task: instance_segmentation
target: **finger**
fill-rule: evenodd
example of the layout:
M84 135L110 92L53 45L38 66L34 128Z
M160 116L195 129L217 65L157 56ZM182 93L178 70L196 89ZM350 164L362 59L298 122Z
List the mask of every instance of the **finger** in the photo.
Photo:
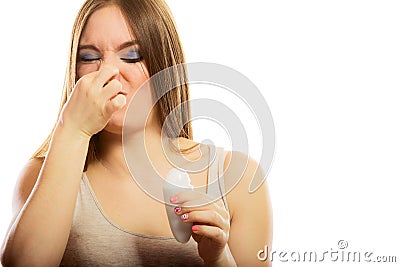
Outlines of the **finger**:
M209 195L201 193L191 194L191 190L187 192L181 192L172 196L170 201L178 206L177 207L181 208L183 212L188 212L195 209L198 210L203 210L210 209L210 207L215 210L219 211L220 210L225 210L221 196L215 199L211 198Z
M105 84L110 81L112 77L117 76L119 73L119 69L116 67L112 65L102 65L99 70L97 76L95 80L100 85L98 86L104 87Z
M228 240L228 234L221 229L217 227L206 225L193 225L192 228L192 232L197 235L206 237L213 240L218 243L222 244L226 244Z
M225 231L229 229L229 223L224 219L222 215L217 212L210 210L206 210L208 211L194 211L187 213L182 214L180 217L182 221L186 222L190 222L198 224L204 224L212 226L218 227Z
M202 205L210 203L211 198L205 194L197 191L185 190L171 196L170 198L170 202L174 204L181 204L185 203L190 202L197 205Z
M117 79L113 79L103 88L102 92L102 96L106 99L105 105L105 109L104 107L106 117L110 117L114 112L124 107L126 104L127 99L125 94L119 94L122 90L122 85Z
M122 92L122 84L116 79L112 79L103 89L101 92L102 96L107 100L111 100L118 95L119 92Z
M222 204L216 203L212 203L211 205L196 207L198 206L195 206L189 202L187 205L185 202L185 206L175 206L174 210L177 216L181 216L186 213L191 213L197 211L204 211L215 212L219 214L222 218L222 219L229 220L230 218L228 211L225 208Z
M111 117L112 114L118 110L122 109L126 104L126 102L127 100L125 95L119 94L116 96L111 100L106 103L105 109L105 113L106 117Z
M199 200L195 200L183 203L181 204L183 205L177 206L175 208L175 213L179 216L185 213L191 212L196 210L199 211L212 210L217 212L221 214L225 214L226 212L226 218L228 217L227 212L222 203L215 202L211 203L206 203L207 205L202 204L208 201L207 199L201 199ZM201 205L198 204L200 203Z

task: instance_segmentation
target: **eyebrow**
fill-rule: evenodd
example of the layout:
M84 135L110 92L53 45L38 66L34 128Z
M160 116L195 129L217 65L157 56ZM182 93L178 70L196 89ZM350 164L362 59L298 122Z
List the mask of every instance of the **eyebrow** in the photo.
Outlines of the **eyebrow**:
M118 46L117 50L119 51L125 48L135 45L139 44L138 43L136 40L132 40L132 41L125 42ZM98 52L100 52L100 51L96 46L88 44L89 45L80 45L78 46L78 50L87 49L94 50Z

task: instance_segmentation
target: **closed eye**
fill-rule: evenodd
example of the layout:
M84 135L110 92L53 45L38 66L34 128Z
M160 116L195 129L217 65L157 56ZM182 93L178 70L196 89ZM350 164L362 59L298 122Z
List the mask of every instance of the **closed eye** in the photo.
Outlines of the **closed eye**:
M100 56L93 54L89 53L86 53L79 55L79 61L81 62L88 63L100 60L101 58Z
M131 58L133 59L125 58L121 58L121 60L127 63L136 63L144 59L143 58L141 55L139 58Z
M144 58L139 54L139 52L140 51L131 49L129 50L122 51L122 53L120 53L120 59L125 62L128 63L135 63L140 61Z

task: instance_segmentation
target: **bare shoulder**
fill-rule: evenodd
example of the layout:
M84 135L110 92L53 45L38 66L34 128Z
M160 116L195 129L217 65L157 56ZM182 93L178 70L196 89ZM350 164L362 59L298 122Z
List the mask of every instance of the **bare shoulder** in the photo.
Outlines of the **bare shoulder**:
M240 152L234 151L227 151L224 162L224 174L226 182L230 187L228 188L234 190L237 186L240 191L244 190L250 193L250 185L254 178L258 181L264 180L265 174L264 169L259 164L256 160L245 154Z
M12 205L13 215L18 214L28 198L37 180L40 171L44 161L44 159L33 158L28 161L24 166L20 172L15 186Z
M183 150L189 149L193 149L200 148L198 147L202 144L190 139L182 137L180 137L175 141L177 141L177 145L178 145L180 149L185 149Z
M271 249L272 241L273 224L272 215L272 208L266 180L264 179L265 173L257 161L240 152L228 152L224 164L225 171L224 174L225 186L228 191L227 198L231 219L231 224L228 244L238 266L271 266L270 262L263 262L258 260L257 256L259 251L267 245ZM257 181L264 181L255 191L250 191L250 185L254 178Z
M205 144L197 142L193 140L181 137L177 139L177 143L176 144L183 153L184 156L190 160L199 160L200 157L208 158L208 152L209 146Z
M236 211L241 209L243 205L247 205L250 203L260 207L262 206L266 208L269 206L269 194L266 180L265 179L265 171L256 160L243 153L235 151L227 151L224 163L224 176L225 186L227 193L228 204L229 204L232 215L234 215ZM250 192L250 184L254 181L263 181L254 192Z

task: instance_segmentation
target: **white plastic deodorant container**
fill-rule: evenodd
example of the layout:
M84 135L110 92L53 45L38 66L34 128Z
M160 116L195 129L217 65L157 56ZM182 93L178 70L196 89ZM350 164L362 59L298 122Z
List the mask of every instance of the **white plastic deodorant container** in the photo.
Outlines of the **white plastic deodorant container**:
M179 192L189 190L193 191L193 187L191 183L189 175L184 171L180 170L175 167L168 172L165 183L163 187L163 192L166 210L171 230L176 240L182 243L188 242L191 236L192 232L192 223L187 222L183 222L181 219L174 211L175 206L170 203L170 196Z

